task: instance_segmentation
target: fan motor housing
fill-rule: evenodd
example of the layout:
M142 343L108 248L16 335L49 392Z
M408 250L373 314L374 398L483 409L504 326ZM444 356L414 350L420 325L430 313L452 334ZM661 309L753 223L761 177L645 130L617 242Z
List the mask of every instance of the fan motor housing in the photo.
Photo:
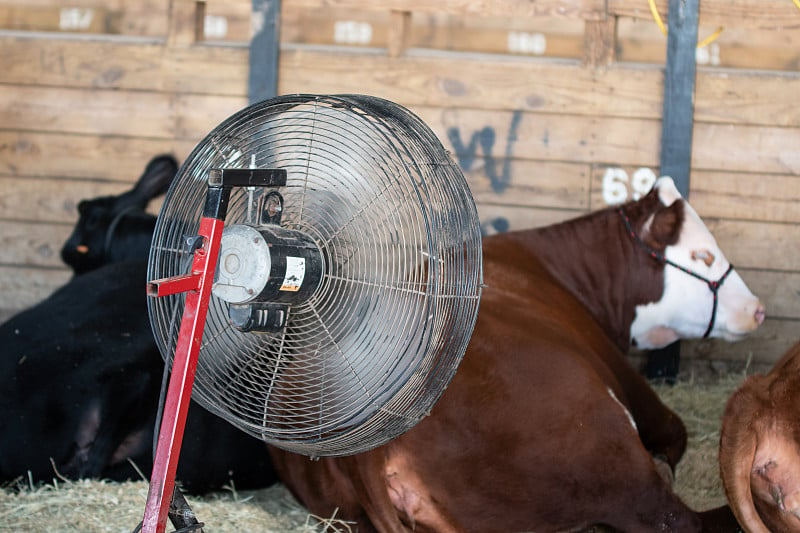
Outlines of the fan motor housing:
M305 302L316 292L324 273L322 254L314 240L305 233L275 225L253 226L245 224L237 224L226 227L222 234L219 257L212 293L233 306L267 304L297 304Z

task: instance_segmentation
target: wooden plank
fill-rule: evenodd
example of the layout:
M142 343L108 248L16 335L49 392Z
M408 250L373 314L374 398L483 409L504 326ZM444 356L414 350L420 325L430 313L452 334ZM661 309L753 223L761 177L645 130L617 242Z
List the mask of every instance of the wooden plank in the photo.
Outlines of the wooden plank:
M478 109L518 109L554 113L657 118L661 118L663 74L660 67L618 64L599 70L581 68L576 63L511 57L489 58L467 54L445 54L411 51L409 55L390 61L378 52L286 45L282 54L279 91L286 94L320 87L331 92L367 92L411 105L472 107ZM696 117L697 121L760 125L793 126L800 124L800 108L794 104L794 94L800 94L800 76L761 72L715 71L701 68L697 74ZM370 76L353 76L353 69L356 64L359 72L369 72Z
M727 0L703 0L700 4L700 10L699 15L701 24L712 25L716 26L758 28L773 30L785 29L789 30L798 28L797 13L797 7L791 1L779 0L738 0L734 2ZM652 21L652 15L647 2L632 2L628 0L607 0L607 9L609 15L647 19ZM668 0L656 0L656 5L663 20L667 20L668 14Z
M793 345L797 342L800 325L800 321L773 319L768 317L759 329L750 336L741 341L733 343L716 339L697 341L681 341L681 358L739 361L743 362L750 360L754 363L772 365Z
M43 222L66 224L74 224L78 218L77 203L83 199L109 195L117 195L129 189L138 178L138 174L129 176L129 182L113 182L57 179L51 178L0 177L0 220L14 221ZM144 161L139 172L144 169Z
M525 18L489 17L484 16L460 17L443 14L418 14L412 17L408 47L469 52L495 53L570 58L579 59L582 54L584 21L576 19L562 19L550 17ZM388 12L329 8L313 9L297 8L293 2L283 8L281 38L283 43L388 47L390 21Z
M797 148L800 144L800 128L763 127L727 124L708 124L699 122L695 124L693 139L693 167L697 169L737 171L759 173L786 174L800 175L800 152Z
M763 30L755 28L739 28L726 26L724 30L712 44L699 51L697 55L698 65L713 67L729 67L747 69L765 69L795 71L800 63L800 32ZM665 63L666 39L654 22L620 17L618 28L618 60L636 62ZM701 25L698 34L699 40L712 35L719 27Z
M538 0L534 2L527 0L497 0L490 2L478 0L442 0L435 2L424 0L383 0L379 3L368 0L294 0L297 6L313 8L332 7L340 8L394 10L427 13L444 13L462 15L498 16L519 17L554 16L592 20L605 19L605 0Z
M0 10L16 10L24 20L43 12L52 12L45 24L39 23L34 27L2 26L12 29L26 29L42 31L81 31L76 26L86 22L86 14L83 10L94 10L91 25L102 24L97 33L133 35L137 36L164 37L167 33L167 9L169 4L168 0L141 0L134 2L127 0L0 0ZM78 12L66 13L64 17L64 24L61 23L61 10L68 11L78 8ZM216 3L220 0L210 0Z
M239 45L228 45L222 46L204 45L170 48L165 51L160 74L164 81L164 89L178 93L211 94L237 96L246 96L248 92L248 49L245 44Z
M718 218L773 222L800 223L800 177L786 174L756 174L736 172L708 171L694 169L692 173L690 193L691 204L702 218ZM658 168L639 168L632 166L614 166L594 165L592 171L590 207L594 210L611 205L604 199L604 194L619 201L632 198L635 192L641 193L649 189L651 181L646 177L658 174Z
M800 127L800 107L795 104L796 95L800 94L800 75L788 73L784 74L750 71L718 70L707 68L698 68L695 107L695 120L702 122L733 123L755 125Z
M389 61L380 53L353 49L308 47L300 45L286 45L280 59L279 93L308 92L365 92L409 105L449 107L469 107L479 109L517 109L555 113L654 118L660 117L661 107L660 87L663 75L657 67L623 67L616 65L600 70L585 69L573 61L537 60L511 56L487 58L470 54L457 54L411 51L405 56Z
M466 167L464 171L475 201L481 203L525 207L536 207L585 211L588 207L589 165L540 161L493 159L478 156L465 161ZM82 199L105 195L116 195L128 189L137 180L139 173L133 173L124 181L83 180L48 178L0 177L0 220L52 222L66 224L73 224L77 218L76 204Z
M4 320L14 314L39 302L68 281L72 274L71 270L65 268L55 269L43 269L24 267L0 265L0 292L4 295L0 302L0 319Z
M737 269L742 277L753 293L758 296L765 305L768 316L775 319L785 319L800 320L800 272L787 272ZM796 334L800 339L800 329Z
M63 87L89 87L122 89L163 90L163 44L157 41L100 39L87 37L73 38L51 34L10 34L3 31L0 35L0 47L3 51L4 68L0 70L0 82L33 85L45 85Z
M84 135L71 135L37 132L12 132L0 130L0 175L11 176L46 177L117 180L128 182L132 176L139 176L144 165L155 155L162 153L173 153L179 160L183 160L197 143L190 141Z
M378 52L287 45L280 57L279 92L367 92L411 105L459 106L483 109L521 109L551 113L660 118L662 73L658 67L615 65L603 70L582 69L577 63L519 57L488 58L471 54L417 53L390 61ZM4 51L4 69L0 70L0 83L68 87L87 87L243 96L247 90L247 50L237 46L196 46L164 50L160 43L138 44L116 40L52 39L0 36L0 46ZM761 73L708 73L703 70L698 73L697 120L731 123L790 125L800 124L800 109L793 105L793 95L800 92L800 77Z
M800 240L800 225L795 224L713 219L705 219L706 225L715 237L720 247L732 263L740 268L781 270L782 271L800 271L800 249L797 245Z
M176 94L157 92L120 90L114 91L91 89L0 85L0 123L5 129L42 131L58 133L143 137L155 139L184 139L196 142L202 138L220 122L247 104L247 99L243 96Z
M532 208L493 204L476 203L481 225L482 234L486 235L513 230L529 229L558 223L583 214L583 211L542 208Z
M65 87L99 88L178 92L185 93L235 95L245 95L247 91L248 52L245 46L224 46L202 45L166 48L162 40L143 39L0 32L0 47L3 51L4 68L0 70L0 83Z
M170 95L163 93L125 90L115 91L92 89L6 85L0 84L0 123L4 129L107 135L135 136L168 139L175 137L175 111Z
M234 113L242 109L248 104L247 97L243 95L230 96L224 95L214 95L178 94L173 98L174 102L176 121L175 138L188 140L197 143L221 122Z
M60 249L72 230L72 225L7 221L1 221L0 226L0 249L2 253L0 257L0 263L7 265L58 268L63 266L60 256Z
M35 31L64 31L84 33L113 33L113 29L109 24L113 19L113 14L104 7L75 7L4 5L0 4L0 28L5 29Z
M784 175L756 174L704 171L693 171L690 195L692 204L701 216L710 217L800 224L800 176Z
M474 153L478 145L486 145L489 149L482 149L483 153L490 152L497 156L554 161L591 163L612 161L627 164L654 166L657 162L660 125L659 121L618 118L591 117L510 112L496 112L468 109L447 109L427 107L411 107L430 127L449 150L457 157Z
M521 207L536 207L554 209L569 209L577 211L588 211L590 165L567 163L486 157L476 154L474 156L461 158L460 163L476 203Z

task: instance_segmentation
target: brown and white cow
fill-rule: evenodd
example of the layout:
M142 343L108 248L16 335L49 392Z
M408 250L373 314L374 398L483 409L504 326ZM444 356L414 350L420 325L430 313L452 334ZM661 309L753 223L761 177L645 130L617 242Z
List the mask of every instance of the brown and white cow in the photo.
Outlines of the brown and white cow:
M720 446L720 468L726 494L734 513L743 527L750 533L779 533L800 531L800 342L787 352L768 374L751 376L729 400L723 418Z
M719 531L734 525L729 509L700 516L683 504L660 473L655 457L673 468L686 449L686 431L680 419L665 406L624 357L633 339L642 347L661 346L677 338L702 336L713 322L709 336L736 339L754 330L763 321L764 308L734 271L693 209L682 199L670 178L662 178L644 199L547 228L495 235L483 241L485 287L474 334L454 379L428 417L396 440L361 455L313 460L272 448L273 463L287 486L315 514L357 521L359 532L565 531L602 523L623 531L699 531L721 520ZM715 282L724 277L715 306Z

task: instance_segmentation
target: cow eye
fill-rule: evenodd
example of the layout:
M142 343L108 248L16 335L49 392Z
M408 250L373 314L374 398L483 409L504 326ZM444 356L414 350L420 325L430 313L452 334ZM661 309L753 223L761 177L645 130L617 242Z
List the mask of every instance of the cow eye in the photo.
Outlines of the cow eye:
M710 267L713 263L715 259L714 255L709 251L704 249L702 250L696 250L692 251L691 256L691 260L696 260L703 261L706 265Z

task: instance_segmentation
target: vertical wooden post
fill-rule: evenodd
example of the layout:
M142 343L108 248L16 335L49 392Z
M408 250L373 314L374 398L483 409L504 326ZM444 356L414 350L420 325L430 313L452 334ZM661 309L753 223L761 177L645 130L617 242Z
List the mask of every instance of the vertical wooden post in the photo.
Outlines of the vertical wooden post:
M585 20L584 27L583 56L582 59L585 66L593 68L607 66L615 62L616 58L617 24L617 17L613 16L607 16L606 20Z
M168 46L188 46L203 40L204 36L205 5L205 0L171 0L169 7L169 21L167 41Z
M697 44L699 0L669 0L667 48L664 88L660 169L660 175L670 175L684 198L688 198L693 128L694 98L696 70L696 48ZM680 343L676 342L660 350L651 351L648 355L646 373L648 378L663 380L669 383L674 383L679 369L680 357Z
M388 54L391 57L398 57L403 54L409 46L411 29L411 21L412 13L407 11L402 11L392 10L391 15L387 42Z
M280 46L280 20L281 4L280 0L252 0L252 12L251 16L252 34L250 43L249 66L248 99L251 104L273 97L277 95L279 50Z

